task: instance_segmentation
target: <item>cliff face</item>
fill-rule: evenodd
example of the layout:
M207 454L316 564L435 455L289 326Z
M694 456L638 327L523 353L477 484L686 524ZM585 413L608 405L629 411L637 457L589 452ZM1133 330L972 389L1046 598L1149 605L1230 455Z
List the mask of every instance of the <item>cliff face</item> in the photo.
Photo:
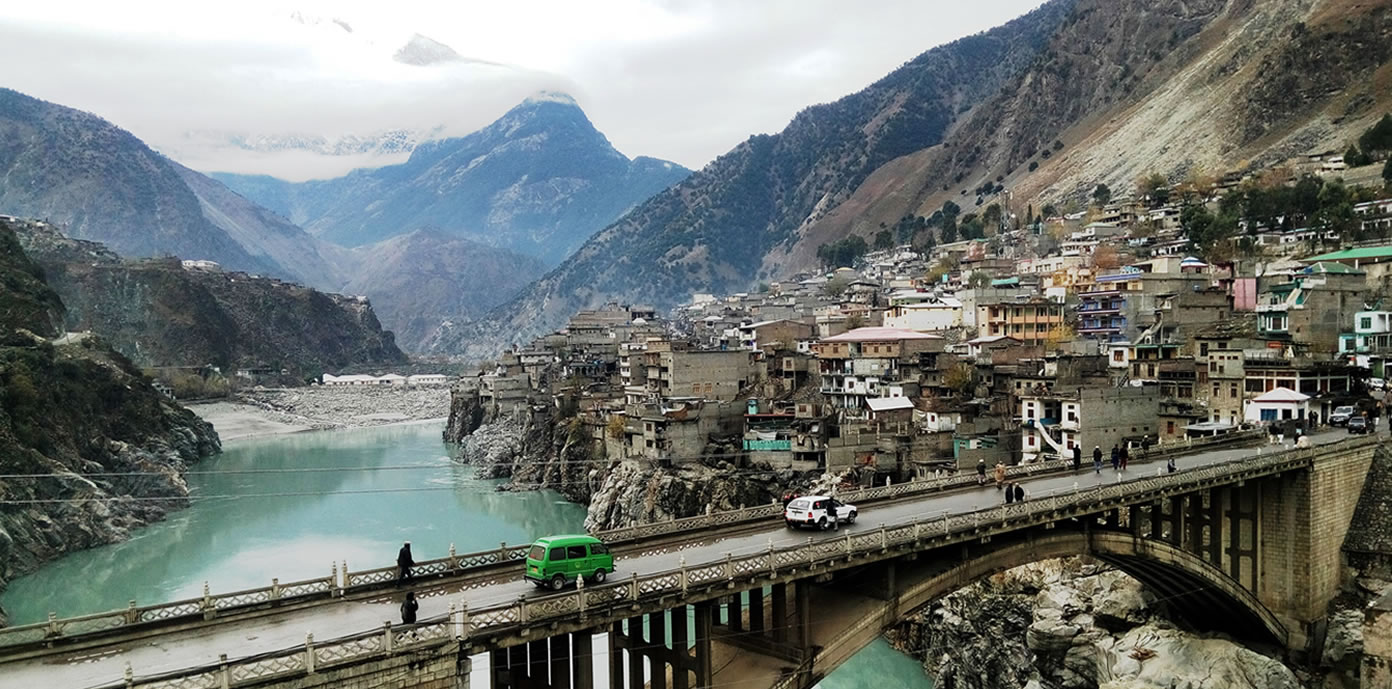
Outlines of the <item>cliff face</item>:
M1006 571L943 598L890 632L891 643L921 659L939 687L958 689L998 689L1004 687L1028 687L1040 689L1079 689L1103 686L1113 689L1155 689L1177 687L1200 689L1299 689L1302 685L1293 671L1278 661L1223 638L1201 636L1178 628L1164 618L1164 604L1128 575L1074 559L1043 562Z
M586 529L603 530L764 504L776 500L793 487L807 486L814 478L812 474L772 469L739 461L715 458L676 467L659 467L646 460L604 457L603 447L592 439L590 429L575 418L557 418L547 409L508 413L482 406L472 388L456 387L452 394L451 411L444 440L458 444L456 458L476 467L481 478L509 478L504 490L554 489L576 502L588 505ZM723 448L714 454L729 456L731 449Z
M30 297L8 290L0 291L0 441L0 474L32 474L36 476L0 479L0 493L7 502L0 506L0 585L66 552L111 542L185 504L188 491L181 475L188 465L221 449L213 428L157 392L128 360L94 337L58 346L34 333L46 320L29 309L13 308L17 300L62 305L41 283L30 282ZM0 278L8 286L19 276L41 274L23 251L0 251ZM0 246L13 248L19 245L9 226L0 225Z
M64 325L70 331L93 331L109 341L114 348L141 366L219 366L229 372L239 367L289 369L292 375L303 375L355 365L404 363L407 357L396 347L392 334L382 330L370 305L366 301L245 274L182 268L179 259L123 260L98 243L67 239L51 224L21 221L0 221L0 225L15 231L25 249L43 269L48 281L68 307Z

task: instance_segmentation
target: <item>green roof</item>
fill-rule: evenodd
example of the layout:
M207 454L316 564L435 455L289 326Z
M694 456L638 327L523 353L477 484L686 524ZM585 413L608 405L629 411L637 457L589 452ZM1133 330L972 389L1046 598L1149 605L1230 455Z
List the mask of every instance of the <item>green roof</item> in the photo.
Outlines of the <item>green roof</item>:
M1384 258L1392 258L1392 245L1376 247L1368 247L1348 249L1306 258L1305 262L1331 261L1354 260Z
M1304 272L1308 274L1340 274L1361 275L1365 273L1345 264L1334 261L1321 261L1312 264L1306 268Z

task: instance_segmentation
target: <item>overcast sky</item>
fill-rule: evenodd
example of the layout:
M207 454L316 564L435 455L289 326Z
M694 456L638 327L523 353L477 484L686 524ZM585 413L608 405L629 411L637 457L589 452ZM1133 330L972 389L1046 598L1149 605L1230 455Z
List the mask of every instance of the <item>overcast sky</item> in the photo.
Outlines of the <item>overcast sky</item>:
M998 25L1039 5L1041 0L670 0L332 1L283 2L95 1L86 3L54 1L0 3L0 85L103 116L195 169L266 173L294 179L335 175L371 161L360 157L253 153L226 145L227 136L364 137L395 129L463 134L485 125L531 93L544 89L569 92L620 151L630 156L650 155L698 168L754 133L776 133L799 109L855 92L930 47ZM471 61L423 67L396 63L390 56L416 32L446 44Z

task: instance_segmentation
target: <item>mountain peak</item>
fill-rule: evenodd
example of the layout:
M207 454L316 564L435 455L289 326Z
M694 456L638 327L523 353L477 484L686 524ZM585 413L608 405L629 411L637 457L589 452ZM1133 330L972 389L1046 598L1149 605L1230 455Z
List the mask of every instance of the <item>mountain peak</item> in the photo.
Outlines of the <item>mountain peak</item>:
M449 46L416 32L393 56L393 60L400 63L416 66L425 66L444 63L461 61L465 59Z
M522 107L544 103L557 103L574 107L579 108L578 104L574 98L567 94L562 92L542 90L525 99L518 107Z

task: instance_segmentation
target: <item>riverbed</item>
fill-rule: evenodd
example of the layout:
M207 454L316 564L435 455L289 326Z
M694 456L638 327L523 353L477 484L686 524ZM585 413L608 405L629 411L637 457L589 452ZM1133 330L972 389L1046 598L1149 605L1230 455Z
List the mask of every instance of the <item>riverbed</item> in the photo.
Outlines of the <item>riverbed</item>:
M391 565L402 542L410 540L417 561L445 556L452 543L460 554L529 541L541 535L581 531L586 510L552 491L497 492L497 482L474 479L474 469L451 461L438 422L351 430L317 431L229 441L223 454L194 468L187 479L194 495L191 507L138 532L129 541L70 554L12 583L0 598L14 625L40 621L51 611L63 617L123 608L132 600L142 605L200 596L205 584L215 593L269 585L273 576L284 582L327 576L335 564L357 569ZM823 687L833 689L890 684L908 689L925 689L931 686L916 662L879 642L825 679Z

